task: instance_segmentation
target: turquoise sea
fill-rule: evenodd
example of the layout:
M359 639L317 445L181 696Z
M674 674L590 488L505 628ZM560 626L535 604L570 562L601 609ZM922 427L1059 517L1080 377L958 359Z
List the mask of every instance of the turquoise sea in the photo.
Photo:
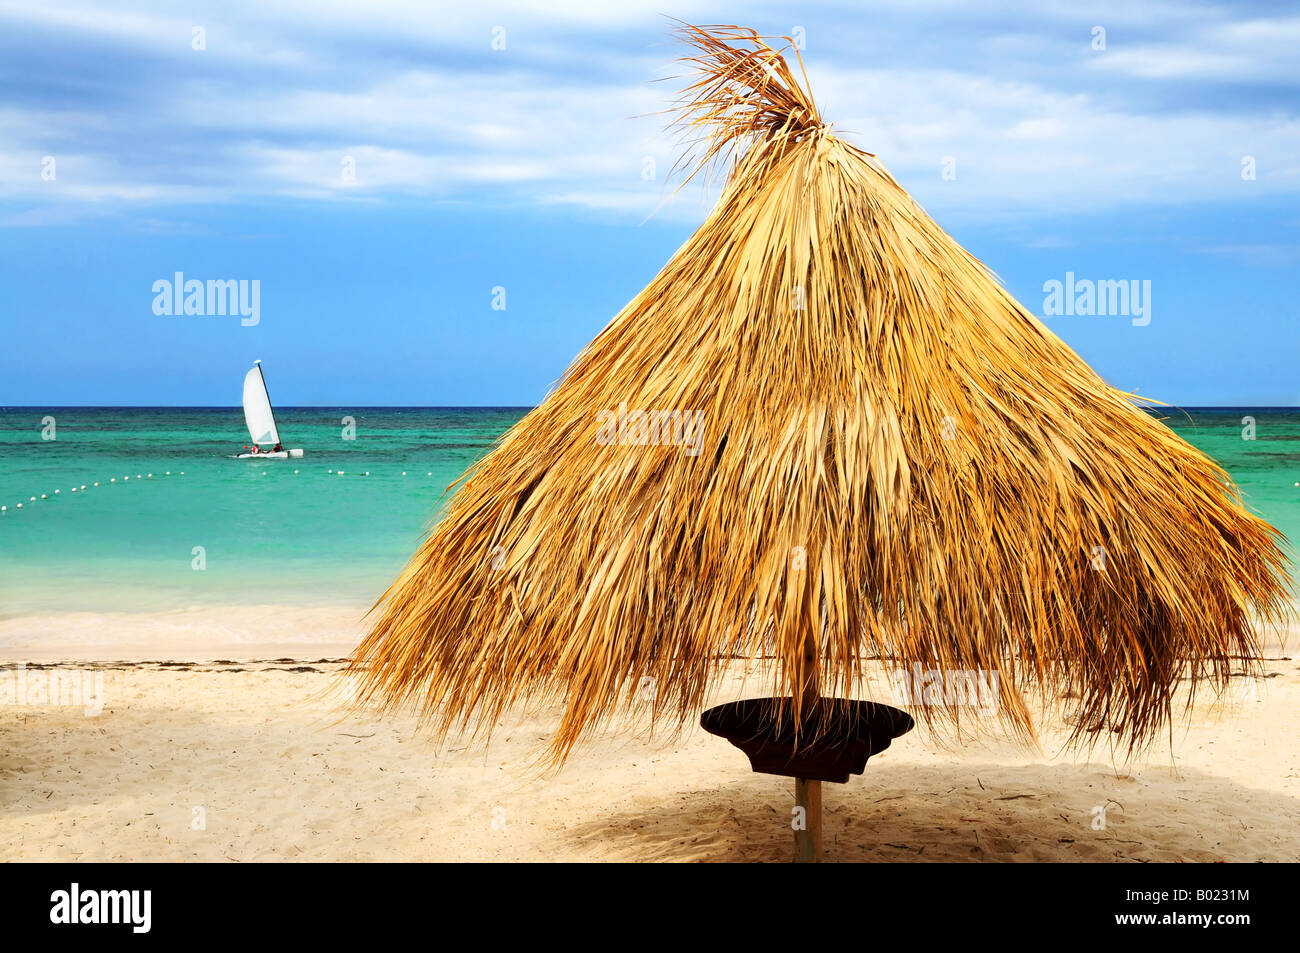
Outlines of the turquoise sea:
M524 408L276 408L283 445L305 448L301 460L233 460L248 439L241 408L0 408L0 505L8 506L0 521L0 616L61 610L155 610L201 605L370 603L386 588L418 544L448 486L528 409ZM42 439L44 417L55 418L55 440ZM346 417L354 423L354 439L344 439ZM202 547L203 570L195 570L195 547Z
M66 408L0 408L0 556L0 617L65 610L156 610L208 605L313 604L368 604L382 593L417 545L437 511L445 489L507 429L527 412L527 408L276 408L284 445L307 450L299 461L241 461L230 458L247 439L240 408ZM1168 426L1222 463L1241 487L1247 503L1294 541L1300 534L1300 414L1297 408L1164 410ZM1242 439L1245 416L1255 420L1255 440ZM344 439L346 416L355 421L355 439ZM54 418L53 440L43 439L46 416ZM202 547L203 571L195 570L195 547Z

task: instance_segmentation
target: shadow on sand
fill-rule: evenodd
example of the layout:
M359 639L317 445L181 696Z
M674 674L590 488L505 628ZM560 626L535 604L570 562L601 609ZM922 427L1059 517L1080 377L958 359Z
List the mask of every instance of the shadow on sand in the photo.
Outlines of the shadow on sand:
M844 785L825 785L825 862L855 862L1294 861L1300 856L1300 800L1250 788L1195 770L1148 766L1131 776L1117 776L1112 768L1098 764L1013 766L968 764L950 767L890 766ZM792 858L792 781L765 775L756 775L712 789L679 791L668 801L643 811L599 815L567 832L594 855L625 861L786 862Z

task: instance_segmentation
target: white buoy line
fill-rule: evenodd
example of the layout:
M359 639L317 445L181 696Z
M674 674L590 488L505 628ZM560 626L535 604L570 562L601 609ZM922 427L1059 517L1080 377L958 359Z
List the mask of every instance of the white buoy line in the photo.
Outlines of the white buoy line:
M337 470L331 468L326 471L331 475L346 475L346 471L342 469ZM358 472L354 471L354 475L367 476L371 476L371 471L367 470ZM401 471L400 475L404 477L408 476L408 471ZM426 477L433 477L432 471L426 471ZM295 469L292 473L298 474L299 470Z
M93 488L101 487L100 481L93 481L89 484L81 484L70 487L70 493L84 493ZM53 496L61 495L61 489L53 489L52 493L41 493L38 500L48 500ZM154 474L150 472L136 475L137 480L154 478ZM7 515L9 505L0 505L0 515ZM37 502L39 497L31 495L26 503L30 504ZM106 485L117 484L118 477L110 477ZM19 502L15 505L14 510L20 510L24 508L24 502ZM131 479L131 475L124 475L121 479L125 483ZM169 477L173 475L171 471L165 471L163 475ZM184 475L186 471L178 471L176 475Z
M101 487L101 481L94 481L89 484L81 484L70 487L70 493L84 493L91 489ZM56 496L61 494L61 489L54 489L52 494L44 493L30 496L27 502L29 504L44 500L49 500L51 495ZM136 474L134 480L153 479L156 475L150 471L142 474ZM347 471L341 469L337 470L330 468L327 472L332 475L345 476ZM110 477L104 486L114 485L119 482L119 477ZM10 508L8 505L0 505L0 515L6 514ZM120 478L123 483L128 482L133 478L128 473ZM371 471L367 470L358 473L354 471L354 475L371 476ZM19 502L14 506L15 510L20 510L24 508L24 502ZM173 471L164 471L161 476L169 477L173 476ZM300 475L300 469L293 469L293 475ZM432 471L426 471L426 477L433 477ZM401 476L408 477L408 471L401 471ZM177 475L185 476L185 471L177 471ZM261 471L261 476L266 476L269 471Z

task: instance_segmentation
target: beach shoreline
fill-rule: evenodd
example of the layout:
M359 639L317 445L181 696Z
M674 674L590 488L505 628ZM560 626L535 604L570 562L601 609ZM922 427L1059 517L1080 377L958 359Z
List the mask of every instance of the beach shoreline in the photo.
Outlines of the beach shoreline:
M287 657L295 659L339 658L349 656L364 636L371 605L358 603L331 605L281 604L277 603L229 607L205 605L143 611L47 611L0 617L0 664L25 662L164 661L211 662L219 659L242 660ZM1259 629L1261 649L1265 657L1275 658L1300 645L1300 622ZM1292 618L1300 618L1300 610L1291 607Z
M195 606L181 609L146 611L70 612L31 613L0 619L0 663L26 662L163 661L211 661L220 659L345 657L362 638L368 605L349 604L321 606L268 604L231 607Z

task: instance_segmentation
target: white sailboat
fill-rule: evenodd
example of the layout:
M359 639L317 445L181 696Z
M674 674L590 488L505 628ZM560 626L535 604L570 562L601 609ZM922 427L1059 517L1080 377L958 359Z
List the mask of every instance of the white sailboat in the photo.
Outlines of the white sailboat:
M301 448L288 450L281 449L281 442L259 359L245 376L243 390L243 409L251 440L257 452L237 454L237 459L283 459L302 457L304 452ZM269 446L271 450L260 450L261 446Z

